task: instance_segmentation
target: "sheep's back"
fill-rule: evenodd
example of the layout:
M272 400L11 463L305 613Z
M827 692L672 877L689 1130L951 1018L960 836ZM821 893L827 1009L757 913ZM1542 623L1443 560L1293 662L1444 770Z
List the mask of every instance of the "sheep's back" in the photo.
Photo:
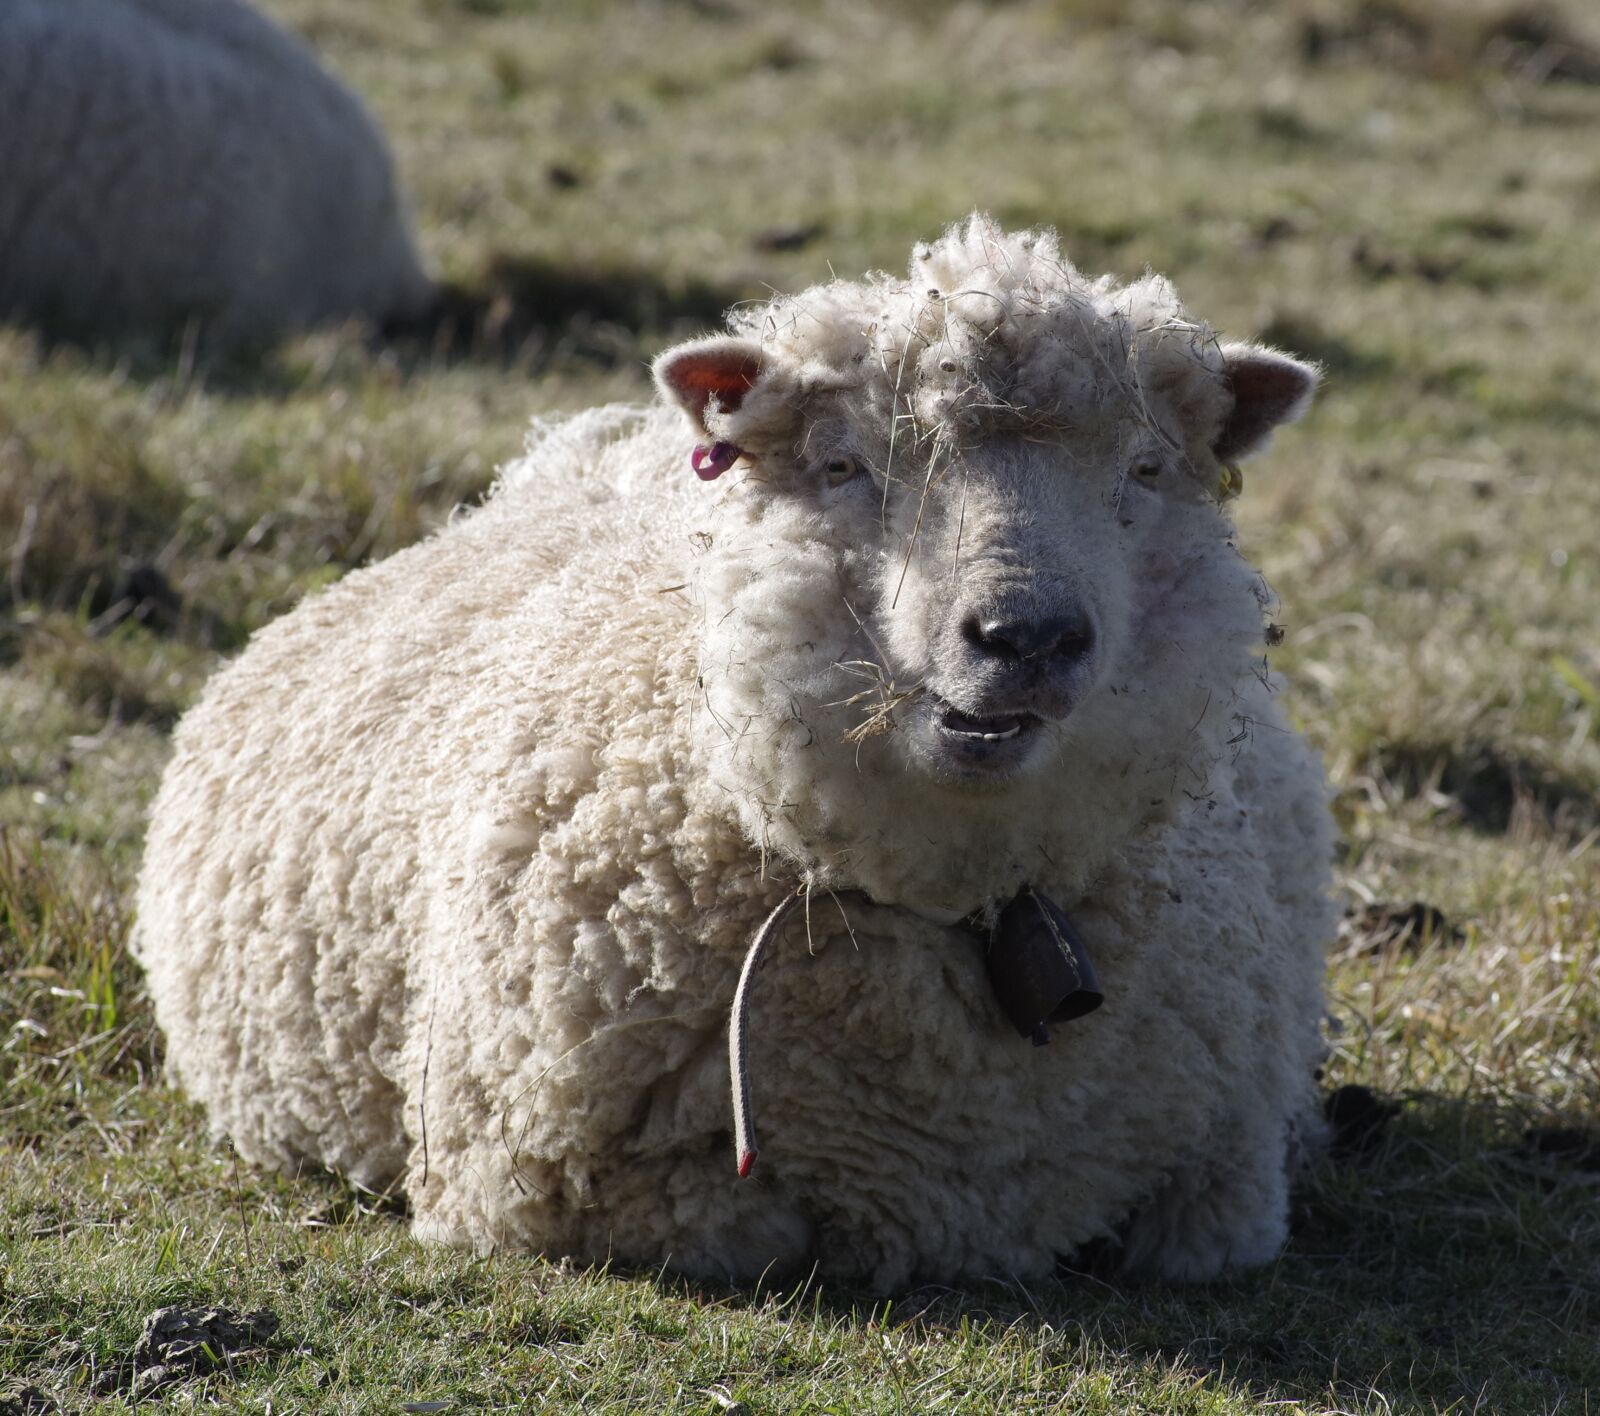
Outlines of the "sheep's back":
M539 756L585 760L631 732L659 733L659 723L637 724L641 700L671 721L685 636L662 517L558 469L381 564L354 574L258 634L238 660L217 674L175 735L175 752L153 810L141 885L137 949L146 966L173 1073L252 1160L291 1167L308 1157L376 1185L400 1173L407 1145L401 1055L435 912L482 843L470 839L504 781Z

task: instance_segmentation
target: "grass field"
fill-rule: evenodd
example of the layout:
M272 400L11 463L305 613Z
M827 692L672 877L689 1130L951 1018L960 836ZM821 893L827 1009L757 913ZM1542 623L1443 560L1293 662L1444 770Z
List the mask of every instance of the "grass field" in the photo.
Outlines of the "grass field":
M183 338L87 348L0 328L0 1413L143 1409L791 1412L1585 1412L1600 1404L1600 432L1600 21L1590 5L1494 0L1018 0L1008 4L717 0L270 0L369 100L389 130L431 264L455 287L450 322L386 339L352 327L222 358ZM175 719L219 660L304 594L419 537L484 489L532 414L643 394L648 355L734 301L905 261L911 244L974 208L1057 228L1082 268L1172 274L1192 308L1230 335L1258 334L1326 365L1323 401L1246 479L1241 535L1280 595L1291 710L1325 752L1337 795L1349 929L1331 949L1329 1088L1360 1083L1386 1098L1385 1125L1303 1182L1291 1246L1275 1267L1201 1290L1113 1285L1094 1275L871 1301L844 1291L719 1291L653 1275L573 1271L510 1253L477 1260L413 1245L392 1205L327 1178L277 1179L242 1169L160 1079L160 1045L125 945L143 819ZM153 1383L134 1354L146 1314L169 1304L271 1311L277 1324Z

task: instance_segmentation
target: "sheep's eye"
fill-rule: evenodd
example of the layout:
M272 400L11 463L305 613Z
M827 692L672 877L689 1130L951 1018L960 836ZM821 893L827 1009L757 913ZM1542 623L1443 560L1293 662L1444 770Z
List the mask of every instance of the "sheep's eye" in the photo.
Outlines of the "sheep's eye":
M1157 480L1162 472L1162 464L1158 459L1152 457L1141 459L1133 463L1130 469L1133 475L1145 481L1150 482Z
M836 487L841 486L867 470L865 464L860 458L853 456L842 456L830 460L824 468L829 485Z

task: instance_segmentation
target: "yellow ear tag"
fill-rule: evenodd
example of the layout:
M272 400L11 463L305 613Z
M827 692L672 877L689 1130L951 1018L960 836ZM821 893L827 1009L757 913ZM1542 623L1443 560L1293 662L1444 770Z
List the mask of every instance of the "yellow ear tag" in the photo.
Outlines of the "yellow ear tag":
M1243 489L1243 476L1238 464L1224 464L1217 485L1216 494L1219 502L1226 502L1239 496Z

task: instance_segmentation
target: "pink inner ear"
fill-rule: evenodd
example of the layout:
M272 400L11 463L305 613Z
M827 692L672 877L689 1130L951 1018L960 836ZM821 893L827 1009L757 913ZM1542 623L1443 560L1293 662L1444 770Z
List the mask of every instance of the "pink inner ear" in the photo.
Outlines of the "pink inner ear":
M1272 350L1236 346L1223 350L1226 357L1225 375L1235 403L1212 448L1219 461L1227 462L1246 457L1263 446L1276 426L1302 415L1318 382L1316 371Z
M664 379L686 407L703 417L713 396L723 412L731 412L739 407L745 395L758 379L761 371L759 355L739 350L706 350L686 352L672 360L664 371Z
M1251 359L1242 361L1229 368L1230 383L1237 401L1260 410L1265 416L1284 415L1308 392L1308 382L1303 370L1284 361Z

